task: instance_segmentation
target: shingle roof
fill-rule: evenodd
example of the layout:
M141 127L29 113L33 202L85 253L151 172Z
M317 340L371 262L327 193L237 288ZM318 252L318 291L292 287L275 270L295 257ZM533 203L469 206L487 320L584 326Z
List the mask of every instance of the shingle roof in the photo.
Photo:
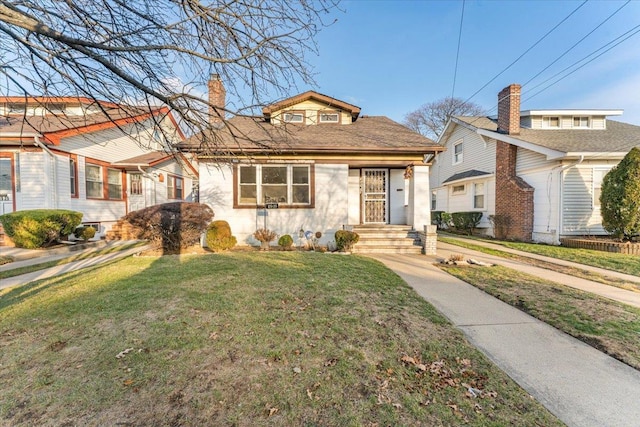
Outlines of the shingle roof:
M632 148L640 145L640 126L633 125L612 120L607 120L605 130L588 129L538 129L520 128L520 135L510 134L512 138L528 142L546 148L567 153L598 153L627 152ZM497 132L497 121L488 117L480 117L458 116L457 119L465 123L481 129Z
M366 151L373 152L394 151L431 153L442 150L442 147L431 140L386 117L378 116L363 116L351 124L345 125L336 124L314 125L273 125L260 117L233 117L218 132L194 135L177 146L187 150L205 152L213 151L230 153L249 152L265 152L272 151L293 153L315 151L358 152Z
M443 181L443 184L463 179L481 176L490 175L491 175L491 173L478 170L473 169L475 170L471 170L455 174Z

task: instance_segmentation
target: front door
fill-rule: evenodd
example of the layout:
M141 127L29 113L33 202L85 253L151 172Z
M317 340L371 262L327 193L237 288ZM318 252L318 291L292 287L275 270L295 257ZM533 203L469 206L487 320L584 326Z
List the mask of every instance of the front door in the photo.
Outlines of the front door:
M388 181L387 177L388 173L387 169L363 169L363 191L362 195L363 205L363 221L365 224L370 223L381 223L385 224L388 222L387 213L387 193Z
M144 184L144 178L142 173L128 173L129 179L129 188L128 195L129 211L135 211L146 207L145 193Z

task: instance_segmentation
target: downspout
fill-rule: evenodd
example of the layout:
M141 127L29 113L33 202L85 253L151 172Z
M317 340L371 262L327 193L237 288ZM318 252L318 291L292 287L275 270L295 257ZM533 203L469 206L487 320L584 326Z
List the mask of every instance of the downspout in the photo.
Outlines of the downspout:
M563 194L563 190L562 192L564 178L563 173L566 170L572 167L574 167L582 163L584 159L584 155L580 155L580 157L578 161L572 164L566 165L561 167L557 166L560 168L559 173L559 201L557 221L555 240L555 242L559 243L560 229L562 222L562 218Z
M57 176L57 164L55 156L45 144L41 142L38 135L34 136L34 144L39 147L43 149L50 157L51 162L52 166L53 178L53 208L57 209L59 205L58 202L58 198L57 183L58 185Z

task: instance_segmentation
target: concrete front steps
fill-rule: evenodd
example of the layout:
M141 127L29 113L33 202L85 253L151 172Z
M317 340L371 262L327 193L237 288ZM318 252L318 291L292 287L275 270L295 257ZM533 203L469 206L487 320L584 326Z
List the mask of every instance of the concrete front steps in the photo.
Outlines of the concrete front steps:
M353 227L353 231L357 233L360 237L358 243L353 247L352 252L361 254L370 253L416 254L422 254L422 246L419 239L418 234L411 226L401 225L359 225Z

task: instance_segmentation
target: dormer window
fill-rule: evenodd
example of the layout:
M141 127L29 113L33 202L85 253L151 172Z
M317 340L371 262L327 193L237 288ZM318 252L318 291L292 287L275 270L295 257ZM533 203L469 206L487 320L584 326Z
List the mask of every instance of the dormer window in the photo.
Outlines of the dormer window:
M589 128L590 126L590 121L588 116L579 116L573 118L573 127L576 128Z
M337 112L320 112L318 113L319 117L319 123L339 123L339 113Z
M286 123L304 123L304 113L302 112L287 112L283 114L283 121Z
M543 127L546 128L560 128L560 118L556 116L545 116L547 117L543 117Z

